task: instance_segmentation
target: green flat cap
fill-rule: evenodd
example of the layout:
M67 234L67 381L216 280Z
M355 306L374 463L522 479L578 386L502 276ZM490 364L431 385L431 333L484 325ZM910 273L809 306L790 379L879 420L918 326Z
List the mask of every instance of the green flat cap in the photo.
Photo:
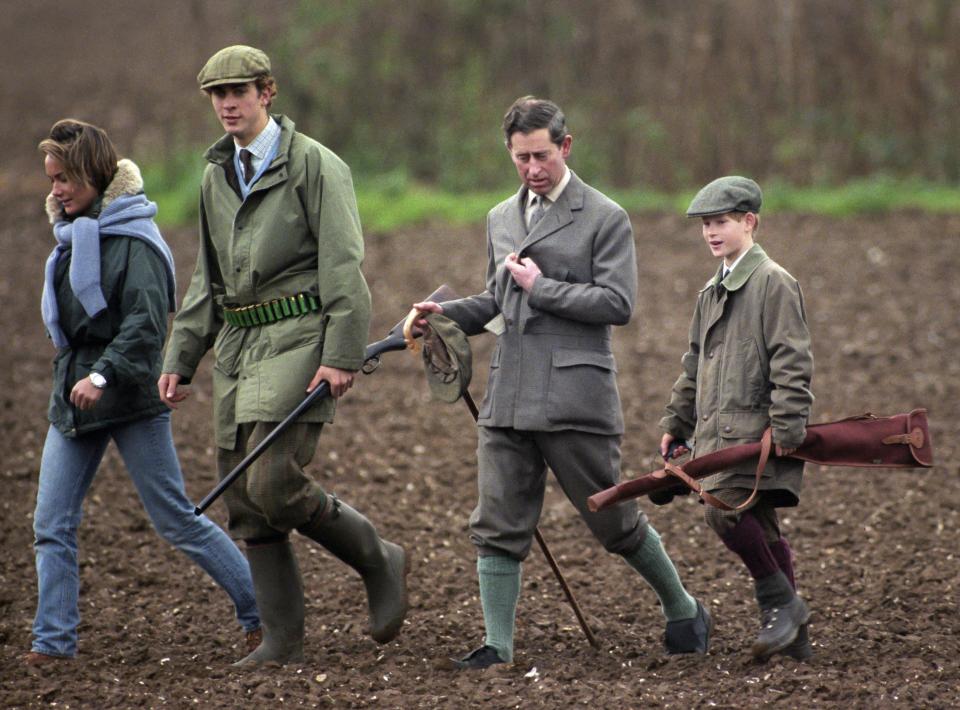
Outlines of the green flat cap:
M259 76L271 73L271 65L268 56L262 51L252 47L241 45L234 45L220 50L209 59L198 75L197 79L201 89L205 89L224 84L240 84L255 80Z
M688 208L686 213L688 217L699 217L734 212L748 212L759 213L762 202L762 193L758 184L751 179L739 176L725 176L711 182L701 189L693 199Z

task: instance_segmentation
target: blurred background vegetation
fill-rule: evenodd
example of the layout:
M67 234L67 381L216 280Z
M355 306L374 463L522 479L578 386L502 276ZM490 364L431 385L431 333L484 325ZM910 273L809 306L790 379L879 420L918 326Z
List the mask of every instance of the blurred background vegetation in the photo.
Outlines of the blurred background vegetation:
M281 93L275 108L291 116L300 128L338 152L353 168L367 227L380 229L422 219L473 220L517 185L498 127L504 110L518 95L533 94L554 98L565 110L575 140L571 166L590 182L615 193L630 210L680 210L696 187L721 174L753 175L766 188L769 207L838 213L895 209L960 210L956 187L960 173L960 4L954 0L402 0L307 1L169 0L162 4L112 0L72 8L43 1L4 4L5 37L33 21L54 30L38 47L6 49L32 77L47 66L45 105L51 121L71 113L105 126L129 155L145 166L149 194L160 201L165 222L193 220L202 149L218 135L217 123L193 79L207 57L223 45L240 42L261 46L272 58ZM27 127L31 149L49 124ZM13 105L24 90L38 94L33 83L6 93ZM8 70L5 84L23 76Z

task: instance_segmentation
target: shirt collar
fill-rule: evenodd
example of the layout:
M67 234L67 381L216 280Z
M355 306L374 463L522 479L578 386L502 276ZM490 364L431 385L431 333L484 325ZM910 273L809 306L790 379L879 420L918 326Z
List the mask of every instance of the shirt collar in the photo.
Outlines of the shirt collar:
M728 275L726 279L722 279L722 268L718 270L713 279L707 282L705 288L712 286L718 286L722 284L727 291L735 291L742 287L749 279L758 266L769 258L760 245L755 243L742 258L742 263L739 258L735 264L740 268Z
M274 142L278 139L280 132L280 126L272 116L269 117L266 125L262 131L246 146L241 146L234 141L235 150L238 152L244 147L261 160L265 158Z
M557 201L570 181L571 177L571 172L568 166L565 166L565 170L561 179L553 189L544 196L551 204ZM533 201L537 196L537 194L528 190L527 201L527 207L529 208Z
M728 274L733 271L749 252L751 250L746 250L742 253L741 253L733 263L733 264L728 267L724 263L722 273Z

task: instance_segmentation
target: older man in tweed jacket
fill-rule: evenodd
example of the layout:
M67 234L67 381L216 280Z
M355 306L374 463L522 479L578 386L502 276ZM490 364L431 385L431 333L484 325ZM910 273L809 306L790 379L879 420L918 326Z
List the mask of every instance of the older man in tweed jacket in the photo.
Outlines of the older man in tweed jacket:
M626 324L632 315L637 277L634 242L629 218L621 207L579 179L565 164L573 144L561 109L549 101L524 96L509 107L503 125L507 147L522 182L519 192L490 210L487 221L488 266L484 293L440 305L429 301L414 306L424 312L441 313L454 320L468 336L489 330L497 334L486 395L479 412L479 502L470 519L470 535L479 552L478 571L486 631L485 644L454 663L458 668L475 669L512 660L515 610L520 588L521 561L528 555L542 506L548 465L594 535L608 551L621 555L654 587L668 621L666 643L670 653L706 652L711 623L705 608L686 592L656 533L634 504L599 513L587 511L587 497L618 482L623 421L611 343L611 326Z

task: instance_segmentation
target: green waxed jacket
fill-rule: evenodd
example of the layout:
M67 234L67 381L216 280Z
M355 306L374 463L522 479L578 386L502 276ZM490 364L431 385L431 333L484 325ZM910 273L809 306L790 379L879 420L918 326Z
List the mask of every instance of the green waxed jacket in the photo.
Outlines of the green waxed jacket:
M245 202L238 193L233 163L234 139L226 135L208 150L200 202L200 242L196 267L168 344L162 371L181 375L181 382L189 382L206 351L214 349L214 410L217 446L235 449L237 423L281 421L306 395L306 388L320 365L358 371L363 362L370 317L370 295L362 273L363 241L350 170L333 152L298 131L287 117L275 116L282 129L277 155L253 187ZM320 310L261 326L243 328L225 323L221 309L268 301L309 291L321 301ZM335 402L328 398L302 415L301 422L332 422Z
M688 350L682 358L683 372L674 384L666 415L660 422L661 429L678 438L694 439L694 455L700 456L728 446L759 440L766 427L772 427L773 442L792 449L803 441L813 398L810 388L814 363L799 283L770 257L756 244L722 283L719 271L700 292L690 330ZM770 491L778 505L797 505L802 483L803 463L796 459L770 459L759 488ZM703 483L707 491L731 487L753 487L756 467L755 460L706 478Z

